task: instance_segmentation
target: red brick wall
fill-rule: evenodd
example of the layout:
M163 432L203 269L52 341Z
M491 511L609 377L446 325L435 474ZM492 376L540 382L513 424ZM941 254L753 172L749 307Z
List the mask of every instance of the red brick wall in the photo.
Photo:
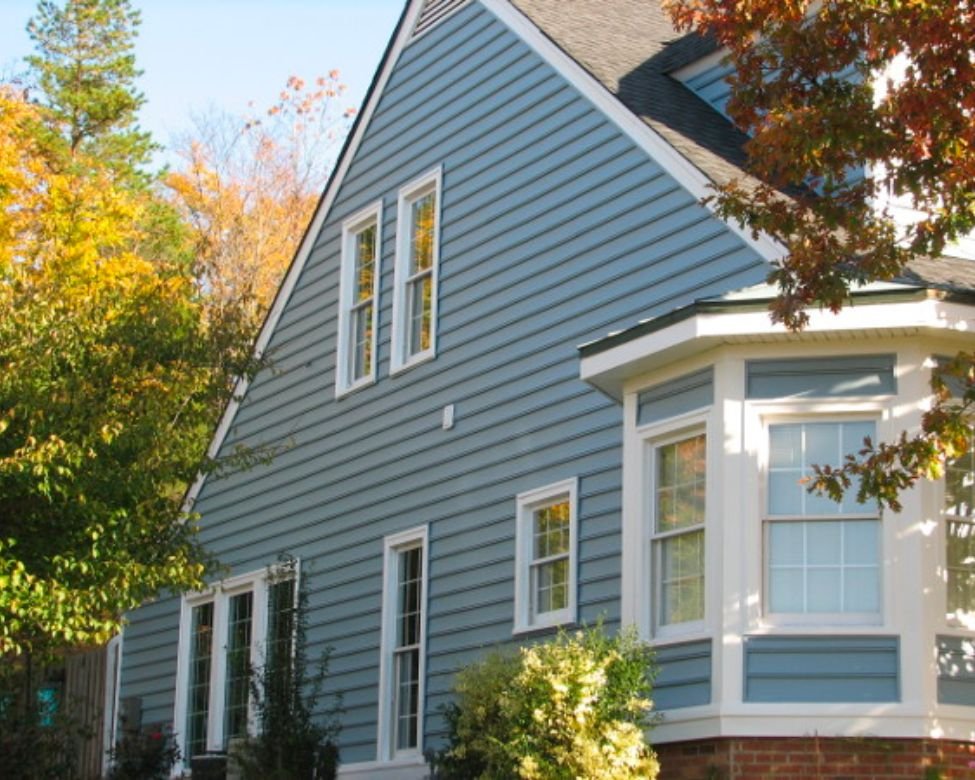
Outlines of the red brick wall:
M735 738L704 740L656 745L661 767L660 780L975 780L975 743L939 740L860 738Z

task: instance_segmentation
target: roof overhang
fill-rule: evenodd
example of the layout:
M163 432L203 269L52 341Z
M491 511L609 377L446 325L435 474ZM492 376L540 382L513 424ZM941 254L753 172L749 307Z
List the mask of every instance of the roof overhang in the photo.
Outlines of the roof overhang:
M975 338L975 295L962 295L927 289L893 287L853 295L849 303L837 314L819 310L809 311L810 325L797 333L771 321L768 308L771 298L712 299L699 301L663 316L647 320L633 327L579 347L581 358L580 377L616 401L622 401L624 382L628 379L720 346L738 344L821 342L868 338L872 336L905 337L928 334L962 340Z

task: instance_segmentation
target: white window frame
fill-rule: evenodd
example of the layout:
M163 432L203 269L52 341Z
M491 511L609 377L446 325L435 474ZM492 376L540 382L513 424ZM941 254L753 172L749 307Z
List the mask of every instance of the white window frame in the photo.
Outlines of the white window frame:
M560 625L576 623L577 617L578 562L577 558L578 536L578 479L574 477L516 495L516 530L514 634L549 628ZM535 562L533 546L534 528L534 511L557 502L564 497L569 503L568 600L566 608L535 615L532 606L534 598L531 569Z
M391 364L390 370L391 376L415 365L434 358L436 354L437 336L440 238L442 203L442 166L438 167L400 188L398 196L397 232L394 276ZM430 343L428 348L411 355L409 349L410 328L407 301L407 285L411 280L409 276L411 219L411 208L414 201L431 192L435 192L435 204L431 276L431 308Z
M705 632L708 623L710 578L709 573L709 518L711 502L709 495L712 489L711 478L711 439L708 429L708 412L691 412L657 424L649 428L649 435L645 435L645 480L647 549L646 553L650 562L643 585L643 593L649 594L650 611L647 621L655 638L664 639ZM700 525L660 533L656 532L656 453L659 448L701 435L705 436L705 501L704 520ZM663 540L700 530L704 532L704 577L703 592L704 598L703 613L700 619L668 624L661 623L662 605L662 562L659 550Z
M181 601L180 624L173 726L176 741L181 753L184 768L190 767L186 747L186 728L193 608L212 602L214 610L209 687L209 707L207 720L205 748L207 752L224 750L224 734L227 658L226 646L230 598L250 591L253 595L251 627L250 665L257 669L263 662L263 651L268 623L268 585L286 574L292 574L296 580L295 599L297 605L299 568L296 560L293 566L280 566L247 573L228 578L203 591L185 594ZM248 733L253 733L254 717L253 702L249 701Z
M423 751L426 668L426 654L429 554L427 525L423 525L385 537L384 544L380 659L377 747L377 762L414 762L422 758ZM397 634L396 627L400 554L419 547L422 555L421 578L418 702L417 719L417 744L415 748L398 750L395 745L397 706L395 695L395 678L394 657Z
M885 525L880 507L873 513L848 513L818 516L769 515L769 450L771 426L811 423L873 422L875 426L874 444L883 439L884 419L882 407L873 404L855 405L811 402L808 406L794 404L787 408L785 404L763 404L766 408L760 413L762 437L758 456L759 486L759 527L761 544L760 567L761 591L761 619L763 624L770 627L803 627L852 626L877 627L885 624L887 589L884 574ZM770 584L768 580L770 547L769 528L775 522L860 521L867 520L877 522L878 588L878 611L866 613L774 613L770 611Z
M379 300L382 251L382 199L353 215L342 223L339 311L336 358L335 396L340 397L352 391L375 383L377 374L377 344ZM352 324L352 310L356 304L355 297L356 282L355 275L355 242L357 234L371 226L376 226L376 251L372 297L372 360L370 372L357 379L353 378L350 364L354 351Z
M961 629L967 631L975 631L975 608L964 612L960 611L948 612L948 570L949 562L948 547L950 539L949 534L949 523L954 522L968 524L975 533L975 517L969 516L961 516L947 512L947 473L940 481L937 493L937 499L940 510L941 543L939 554L940 564L943 571L944 594L943 598L945 618L944 625L950 629Z

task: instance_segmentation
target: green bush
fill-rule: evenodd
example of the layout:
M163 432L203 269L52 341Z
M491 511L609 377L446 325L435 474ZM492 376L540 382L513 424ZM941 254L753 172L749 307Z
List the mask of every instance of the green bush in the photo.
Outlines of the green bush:
M570 634L561 632L550 642L520 649L517 655L495 652L457 674L454 687L455 702L444 710L449 735L446 747L428 755L435 780L499 780L518 777L524 780L568 780L583 777L593 780L621 780L656 777L659 767L654 753L645 740L645 732L650 726L652 650L629 630L608 638L600 625Z

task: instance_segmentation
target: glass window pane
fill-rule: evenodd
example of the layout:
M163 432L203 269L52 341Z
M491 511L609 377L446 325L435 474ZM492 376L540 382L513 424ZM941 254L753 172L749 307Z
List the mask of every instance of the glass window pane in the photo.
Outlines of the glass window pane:
M228 629L226 651L226 671L224 733L224 742L232 738L245 735L247 731L248 710L251 663L250 655L251 649L253 604L253 594L248 592L232 596L229 601L228 612Z
M435 224L435 192L430 192L415 200L412 205L410 275L432 267Z
M356 302L364 300L372 297L374 288L374 282L376 250L376 226L372 225L358 232L355 237L355 293L354 298Z
M806 573L806 611L810 613L839 613L843 611L842 596L842 571L840 567L809 568Z
M187 730L186 751L188 759L206 751L212 648L213 616L213 602L192 608L187 716Z
M666 538L660 541L660 588L661 612L660 623L664 625L702 619L704 615L704 532L700 530Z
M793 522L778 522L769 524L769 554L771 563L776 566L802 564L805 559L805 537L803 523Z
M975 613L975 524L968 522L948 521L947 528L947 611L951 615Z
M407 284L408 322L408 342L409 355L417 354L430 348L431 344L432 310L432 276L428 273L423 276L411 281Z
M880 525L879 521L845 521L842 525L844 532L844 563L849 564L860 564L877 565L879 558L879 533Z
M655 513L656 530L660 532L703 524L705 515L706 457L705 435L704 434L656 448L657 472L658 479L655 488Z
M812 565L839 564L842 559L842 524L838 522L814 522L802 524L806 526L806 536L807 562Z
M804 474L798 468L773 471L769 474L768 503L768 510L770 515L802 515L803 511L805 487L800 482Z
M880 611L879 568L874 566L865 566L845 569L844 590L844 611L856 613L875 613Z
M801 455L801 425L794 424L786 425L772 425L769 429L770 444L769 449L769 464L771 468L801 468L802 464Z
M569 549L570 521L570 503L566 500L534 511L534 558L538 559L567 553Z
M804 584L802 568L773 568L769 574L769 610L774 613L799 613L804 612Z

